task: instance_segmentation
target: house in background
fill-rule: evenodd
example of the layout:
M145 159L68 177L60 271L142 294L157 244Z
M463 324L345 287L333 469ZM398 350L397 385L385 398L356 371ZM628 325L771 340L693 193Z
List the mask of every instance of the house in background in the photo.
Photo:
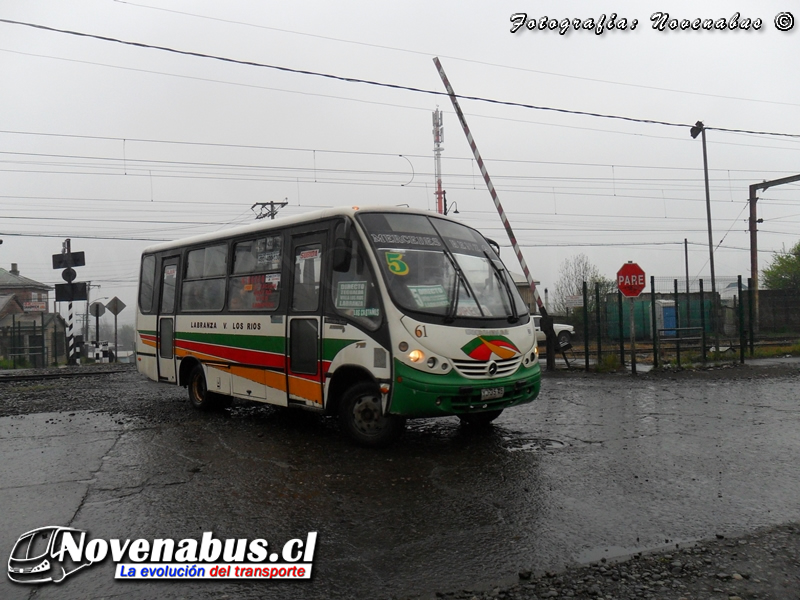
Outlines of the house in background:
M50 291L52 287L20 275L17 263L12 263L10 271L0 267L0 358L4 359L9 366L48 366L65 362L65 321L59 314L48 312Z

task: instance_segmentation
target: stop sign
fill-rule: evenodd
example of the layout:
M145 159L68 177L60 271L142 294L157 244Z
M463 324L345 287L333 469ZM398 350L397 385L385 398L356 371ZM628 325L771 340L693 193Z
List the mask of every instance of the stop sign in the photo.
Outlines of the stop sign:
M617 280L618 288L623 295L627 297L638 297L645 288L645 273L638 264L632 262L628 262L617 272Z

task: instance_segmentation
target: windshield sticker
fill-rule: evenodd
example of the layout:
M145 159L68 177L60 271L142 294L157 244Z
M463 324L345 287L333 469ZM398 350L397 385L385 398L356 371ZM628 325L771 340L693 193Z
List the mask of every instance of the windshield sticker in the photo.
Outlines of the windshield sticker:
M433 236L429 236L410 234L380 233L371 233L371 238L374 244L378 245L385 244L389 244L405 246L412 246L441 247L442 244L439 238Z
M411 292L414 299L418 307L423 308L441 307L449 305L448 295L443 286L439 285L428 285L424 286L409 286L408 288Z
M401 260L403 257L403 253L393 252L386 252L385 255L386 261L390 272L396 275L404 276L409 273L409 269L408 264Z
M300 261L305 260L315 259L320 256L320 249L311 249L309 250L305 250L300 252L299 257Z
M478 336L460 349L471 358L480 361L487 361L491 359L493 354L502 360L506 360L512 358L520 353L519 349L507 338L503 336Z
M352 314L355 317L380 317L380 308L363 308L361 309L353 309Z
M459 316L478 317L482 316L481 310L473 298L460 298L458 303L457 314Z
M362 309L366 307L367 291L367 281L343 281L338 283L335 305L336 309Z
M485 250L489 250L489 248L477 243L473 241L447 237L446 240L449 247L454 251L464 251L480 255Z

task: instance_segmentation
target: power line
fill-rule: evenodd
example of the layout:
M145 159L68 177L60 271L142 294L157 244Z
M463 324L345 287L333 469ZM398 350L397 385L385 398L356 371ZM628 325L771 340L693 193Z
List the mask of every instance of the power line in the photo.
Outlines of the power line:
M289 73L316 77L349 83L356 83L391 89L444 97L448 95L446 91L432 90L404 85L332 74L227 57L127 40L83 32L61 29L38 24L7 19L0 19L4 23L29 27L41 30L97 40L140 48L163 51L180 55L213 60L233 64L263 68ZM513 107L616 120L635 123L684 128L692 128L692 124L670 122L652 119L646 119L553 107L549 107L468 95L455 95L460 99ZM800 138L800 134L760 131L706 126L706 130L712 130L736 133L796 138Z
M728 96L653 86L570 75L520 67L512 66L441 54L413 50L385 45L362 42L284 29L245 22L226 19L182 11L140 4L123 0L113 0L118 3L148 9L237 25L337 42L431 57L435 55L452 60L506 69L571 79L658 91L734 100L791 106L800 106L796 103Z

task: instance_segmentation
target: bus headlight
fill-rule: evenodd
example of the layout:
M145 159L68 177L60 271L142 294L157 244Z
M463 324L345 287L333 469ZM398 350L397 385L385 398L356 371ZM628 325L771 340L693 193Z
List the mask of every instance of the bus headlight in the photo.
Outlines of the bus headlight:
M419 362L424 359L424 353L420 350L416 349L409 352L408 356L409 360L415 363Z

